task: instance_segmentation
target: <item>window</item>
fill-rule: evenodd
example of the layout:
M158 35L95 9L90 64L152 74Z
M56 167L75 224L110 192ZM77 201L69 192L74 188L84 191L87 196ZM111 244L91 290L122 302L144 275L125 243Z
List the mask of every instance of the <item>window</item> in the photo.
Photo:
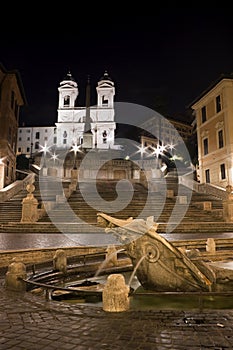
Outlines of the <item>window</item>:
M203 108L202 106L201 112L202 122L203 124L206 120L206 106L205 106Z
M27 137L27 141L30 141L30 137Z
M21 152L21 147L18 147L18 152Z
M206 138L203 140L204 154L205 155L209 154L208 153L208 138Z
M22 141L22 139L23 138L19 137L19 141Z
M106 143L107 141L107 133L105 129L102 135L103 137L103 143Z
M102 104L104 105L108 105L108 99L104 96L102 96Z
M227 179L226 178L225 164L221 164L220 166L221 176L221 180Z
M38 140L35 144L35 149L39 149L40 148Z
M40 139L40 132L36 132L35 137L36 139Z
M206 169L205 172L206 183L210 183L210 173L209 169Z
M221 109L221 101L220 96L219 94L216 98L216 111L217 113L221 111L222 107Z
M28 147L27 146L27 151L25 152L29 153L30 152L30 148Z
M223 148L224 146L223 134L223 130L219 130L218 133L218 146L219 148Z
M64 97L64 101L63 105L69 107L70 103L70 95L69 97L68 95Z
M56 144L57 143L57 139L56 135L53 139L53 143Z

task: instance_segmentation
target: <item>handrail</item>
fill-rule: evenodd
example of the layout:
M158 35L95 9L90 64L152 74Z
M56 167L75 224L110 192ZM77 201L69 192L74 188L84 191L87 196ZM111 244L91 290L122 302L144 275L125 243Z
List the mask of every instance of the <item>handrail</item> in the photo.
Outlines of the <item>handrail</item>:
M185 175L179 176L179 183L197 192L204 193L210 195L212 195L222 200L225 200L227 197L226 189L216 185L208 183L200 183L190 178L187 174Z
M15 181L15 182L7 186L0 190L0 202L4 202L12 198L18 193L26 188L27 184L29 184L34 183L35 179L35 174L31 173L24 178L25 179Z

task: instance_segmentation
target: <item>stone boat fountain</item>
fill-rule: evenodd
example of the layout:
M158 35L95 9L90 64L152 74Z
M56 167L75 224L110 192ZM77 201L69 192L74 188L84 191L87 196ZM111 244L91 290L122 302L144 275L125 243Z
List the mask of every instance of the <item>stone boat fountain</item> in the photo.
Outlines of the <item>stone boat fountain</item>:
M41 292L45 290L46 298L58 300L70 300L87 303L102 303L103 309L110 312L118 312L125 311L132 307L138 309L138 301L142 302L140 309L150 303L151 309L154 302L160 308L165 307L160 304L171 302L165 297L172 294L181 296L185 298L185 294L189 296L188 307L195 307L189 301L194 299L195 294L198 298L198 303L200 310L203 306L203 296L210 297L212 307L214 300L213 296L219 297L232 296L233 292L233 268L227 268L224 262L208 261L198 249L185 250L176 246L167 240L156 231L158 226L153 217L149 217L145 220L130 218L126 220L120 220L103 213L97 213L97 225L104 227L106 234L112 234L121 245L120 249L111 246L102 262L90 260L90 264L75 264L68 267L66 257L63 250L57 250L53 260L53 269L27 277L25 265L19 261L13 261L10 265L6 274L5 287L11 290ZM221 299L216 307L225 307L230 304ZM123 259L116 259L121 251ZM156 300L156 295L164 300ZM182 309L184 306L184 299L182 299ZM176 297L175 306L179 302ZM150 296L155 297L153 301Z
M110 233L114 235L125 248L132 262L138 280L145 290L161 291L168 292L209 292L216 292L233 291L233 269L221 267L210 262L206 262L200 258L198 260L199 251L196 249L185 251L175 246L157 233L157 225L153 217L149 217L145 220L141 219L118 220L103 213L97 213L98 218L97 222L104 226L106 233Z

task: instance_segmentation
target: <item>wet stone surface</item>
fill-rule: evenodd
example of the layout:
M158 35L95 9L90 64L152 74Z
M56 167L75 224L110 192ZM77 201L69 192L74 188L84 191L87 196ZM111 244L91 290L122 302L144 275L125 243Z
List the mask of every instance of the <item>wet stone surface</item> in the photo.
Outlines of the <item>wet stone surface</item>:
M98 349L115 350L129 349L140 350L161 350L165 349L178 350L203 350L207 349L220 350L233 349L233 310L205 310L201 312L197 310L157 310L136 311L128 310L124 312L106 312L100 307L81 304L71 304L54 301L46 301L44 297L33 295L28 292L21 293L6 291L4 284L4 278L2 278L0 288L0 349L29 350L71 349L86 350Z

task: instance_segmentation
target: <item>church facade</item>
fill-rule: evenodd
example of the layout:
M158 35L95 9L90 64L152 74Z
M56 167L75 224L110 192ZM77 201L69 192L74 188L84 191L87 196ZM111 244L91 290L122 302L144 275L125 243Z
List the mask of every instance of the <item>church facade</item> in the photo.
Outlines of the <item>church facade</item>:
M58 88L59 98L57 114L57 121L54 126L50 126L28 127L24 126L18 128L18 133L17 154L24 154L29 157L34 155L42 150L46 149L52 152L67 151L74 146L84 146L84 137L85 133L89 133L90 137L89 148L93 148L105 150L108 149L119 149L120 147L115 144L115 129L116 129L114 105L115 88L114 83L106 71L98 82L96 87L97 97L97 104L94 106L90 106L88 93L90 88L90 82L87 83L86 98L86 106L81 107L77 107L76 103L79 93L78 85L69 71L66 76L60 83Z

